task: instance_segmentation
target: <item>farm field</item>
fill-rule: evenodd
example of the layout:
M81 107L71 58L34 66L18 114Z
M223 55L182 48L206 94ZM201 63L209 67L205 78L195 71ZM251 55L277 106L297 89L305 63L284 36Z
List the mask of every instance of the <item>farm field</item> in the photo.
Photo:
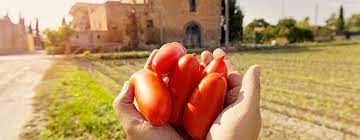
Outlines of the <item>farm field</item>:
M230 57L241 72L245 72L251 64L260 64L262 68L261 85L262 85L261 100L262 128L259 139L360 139L360 45L352 45L350 46L293 47L280 49L252 50L230 53ZM131 74L142 68L146 59L115 59L111 60L93 59L77 59L73 60L59 60L57 67L45 77L45 84L39 86L40 92L37 97L35 107L40 115L32 120L25 129L24 138L37 139L39 134L41 138L81 138L120 139L125 137L124 133L117 122L111 109L111 101L119 91L123 82L127 80ZM73 107L78 107L82 102L97 101L87 105L81 109L91 108L94 112L88 111L73 111ZM52 104L42 105L43 100L56 102ZM86 115L94 115L94 118L86 118ZM95 122L88 121L94 119ZM61 100L58 98L67 98Z

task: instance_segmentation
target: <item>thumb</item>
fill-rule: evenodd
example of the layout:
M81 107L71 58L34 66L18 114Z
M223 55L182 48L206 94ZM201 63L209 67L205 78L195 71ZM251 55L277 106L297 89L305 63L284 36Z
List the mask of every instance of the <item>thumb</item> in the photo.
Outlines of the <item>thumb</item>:
M132 125L136 125L142 123L142 122L144 119L135 107L133 103L134 99L134 86L130 83L127 80L124 84L122 89L120 93L115 99L113 102L113 107L118 120L119 120L122 126L125 130L132 127Z
M260 97L260 93L261 89L260 84L260 80L261 70L259 65L253 65L248 69L243 78L241 92L243 93L243 97L244 97L242 102L244 102L245 106L246 106L250 109L251 108L255 109L259 109Z

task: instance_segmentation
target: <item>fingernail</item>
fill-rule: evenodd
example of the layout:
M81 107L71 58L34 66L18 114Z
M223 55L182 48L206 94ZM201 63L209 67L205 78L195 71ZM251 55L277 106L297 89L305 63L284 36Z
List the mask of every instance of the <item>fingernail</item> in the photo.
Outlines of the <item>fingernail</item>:
M261 67L258 65L254 70L255 75L258 77L262 76L261 75Z

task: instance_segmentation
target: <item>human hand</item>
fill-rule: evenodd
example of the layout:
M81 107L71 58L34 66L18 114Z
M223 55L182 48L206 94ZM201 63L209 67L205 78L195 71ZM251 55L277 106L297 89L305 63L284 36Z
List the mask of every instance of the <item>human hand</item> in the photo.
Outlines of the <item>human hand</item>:
M168 124L161 126L154 126L149 123L145 119L136 108L134 104L134 88L132 84L126 81L123 86L122 90L113 102L113 107L115 111L117 118L122 126L127 135L127 139L142 140L179 140L183 138ZM149 57L146 63L144 68L151 69L151 62L153 58L157 51L158 50L154 50Z
M260 74L260 67L257 65L251 66L244 76L244 79L226 55L221 49L216 49L213 54L207 51L203 52L201 55L202 62L200 63L205 66L214 58L225 56L225 62L227 66L228 72L227 78L229 89L225 99L225 106L228 106L219 115L212 126L207 136L207 139L256 139L259 133L261 125L261 119L259 107L260 89L260 82L259 78ZM119 96L114 100L113 104L117 117L127 134L129 139L183 139L169 124L162 126L153 126L143 118L139 112L135 107L133 103L134 99L133 85L127 82L125 82L124 86ZM145 68L151 69L151 60L158 50L154 50L150 56L145 66ZM163 80L167 82L168 78Z
M240 139L249 140L253 140L257 139L259 133L261 128L261 117L259 105L260 99L260 65L254 65L249 68L243 77L233 64L224 51L220 49L216 49L212 55L210 52L206 51L201 54L202 65L205 66L210 63L211 59L222 57L220 56L225 56L225 62L227 66L228 72L227 80L228 84L228 90L225 99L225 109L220 113L208 132L207 139L231 140Z

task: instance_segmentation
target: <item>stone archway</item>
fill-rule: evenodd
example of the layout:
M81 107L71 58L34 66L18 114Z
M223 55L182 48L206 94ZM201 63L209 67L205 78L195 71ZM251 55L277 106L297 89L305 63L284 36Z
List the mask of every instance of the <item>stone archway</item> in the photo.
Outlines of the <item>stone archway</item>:
M189 22L185 27L185 32L184 41L183 41L186 48L200 48L202 44L201 39L201 30L200 26L197 23L193 22Z

